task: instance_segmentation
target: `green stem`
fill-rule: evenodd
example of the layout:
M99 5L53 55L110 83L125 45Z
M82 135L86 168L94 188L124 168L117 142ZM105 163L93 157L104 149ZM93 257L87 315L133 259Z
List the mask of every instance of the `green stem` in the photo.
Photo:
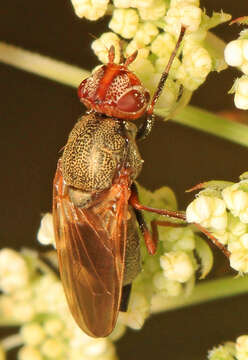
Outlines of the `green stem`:
M178 113L173 117L173 120L180 124L188 126L228 140L247 147L248 145L248 126L243 124L228 120L222 117L201 109L197 107L191 106L186 106ZM157 109L156 114L160 116L164 116L163 109Z
M15 335L10 335L10 336L2 340L1 340L0 344L4 349L6 351L10 350L23 344L23 340L20 334L13 334Z
M178 297L167 299L161 296L154 297L152 304L152 313L157 313L171 310L201 303L223 298L240 295L248 292L248 276L245 276L236 278L232 276L219 279L206 281L200 283L196 285L191 295L187 297L180 296Z
M37 75L42 76L66 85L77 87L82 79L83 79L90 74L87 71L71 65L53 59L42 55L25 50L15 46L0 42L0 61L8 65L11 65L20 69L33 73Z

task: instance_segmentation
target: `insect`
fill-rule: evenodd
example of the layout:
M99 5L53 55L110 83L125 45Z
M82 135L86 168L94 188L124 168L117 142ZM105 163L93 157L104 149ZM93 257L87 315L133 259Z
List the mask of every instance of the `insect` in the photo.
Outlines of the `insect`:
M114 64L114 47L109 49L109 63L102 66L80 84L78 91L79 98L89 110L77 122L70 134L61 159L59 159L53 187L53 215L60 274L69 307L76 322L83 331L93 337L104 337L110 334L114 329L119 311L126 311L132 282L140 270L140 257L137 221L142 232L149 253L154 254L156 250L156 237L151 235L144 221L141 210L147 210L174 217L184 219L184 215L172 211L152 209L140 204L134 181L140 173L143 161L139 153L136 141L145 138L151 130L153 121L153 108L163 88L170 67L185 33L186 28L182 27L175 49L162 76L149 106L150 95L137 77L128 69L128 65L136 59L137 52L127 58L124 64ZM145 113L145 120L138 130L131 121L140 117Z

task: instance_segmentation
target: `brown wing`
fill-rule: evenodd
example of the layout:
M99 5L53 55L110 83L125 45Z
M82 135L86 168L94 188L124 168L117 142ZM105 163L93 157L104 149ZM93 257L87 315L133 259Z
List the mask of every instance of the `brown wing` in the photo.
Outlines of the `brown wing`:
M59 160L54 182L53 217L61 278L72 315L81 329L89 335L95 337L103 337L109 335L115 326L120 304L123 280L125 252L126 246L128 201L130 194L128 183L128 176L121 176L111 188L102 194L96 204L86 209L76 207L70 200L68 194L68 188L63 179Z

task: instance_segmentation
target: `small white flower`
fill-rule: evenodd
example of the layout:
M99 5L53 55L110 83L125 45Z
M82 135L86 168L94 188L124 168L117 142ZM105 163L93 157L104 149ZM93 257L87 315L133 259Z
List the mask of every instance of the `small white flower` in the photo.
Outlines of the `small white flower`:
M227 215L225 202L223 200L203 195L201 195L190 203L186 210L186 218L189 223L193 222L198 223L205 227L210 228L210 230L220 232L225 230L227 225Z
M242 273L247 273L248 271L248 254L247 249L241 249L243 250L238 250L231 253L230 258L230 264L233 269Z
M244 248L248 250L248 233L245 234L244 234L240 237L240 241L242 244Z
M248 356L248 336L246 335L242 335L244 336L239 336L236 341L236 345L237 357L238 360L247 360Z
M169 9L167 13L165 18L166 22L166 30L169 32L178 36L180 32L181 25L185 25L187 28L187 32L193 32L197 31L200 25L202 16L202 10L197 6L193 4L186 1L179 1L173 6Z
M59 335L62 331L64 327L64 323L58 318L48 318L44 323L44 330L46 334L52 337Z
M159 32L157 27L153 24L149 22L145 22L144 24L140 25L134 39L140 42L143 42L144 45L148 45L158 33Z
M38 349L35 347L27 345L28 346L24 346L19 350L18 355L18 360L43 360L43 357Z
M160 57L164 57L169 58L169 57L174 49L176 44L175 39L171 34L167 33L162 33L164 34L159 34L153 41L151 45L151 51L160 58Z
M239 217L235 217L230 212L228 215L228 229L231 234L235 236L239 237L248 232L248 229L247 224L244 223L240 221Z
M119 34L123 37L127 39L129 39L133 37L136 33L138 29L139 21L139 17L137 13L134 9L115 9L113 12L112 18L109 24L110 29Z
M248 110L248 76L245 75L235 81L235 94L234 98L235 106L240 109L244 110Z
M39 242L43 245L50 245L50 244L55 246L55 239L53 223L53 217L51 213L46 213L42 218L39 230L38 231L37 238Z
M177 281L182 283L186 282L191 278L194 273L194 268L191 260L187 253L186 253L182 251L175 251L173 252L165 253L164 255L160 257L160 263L162 268L164 272L164 274L167 279Z
M164 0L154 0L152 3L152 5L148 7L146 6L138 6L139 14L142 20L149 21L154 21L164 17L166 10L166 4Z
M21 329L21 335L25 344L27 345L36 346L42 343L42 342L45 338L45 333L43 327L39 324L34 322L32 323L28 323L24 325Z
M56 359L62 355L65 351L65 345L63 341L62 340L58 340L58 338L49 338L45 340L41 347L41 353L43 354L50 359Z
M76 15L81 18L84 17L88 19L93 21L98 19L104 15L106 11L108 6L109 0L71 0L73 6L75 11Z
M243 57L243 52L242 45L243 41L241 40L234 40L230 42L229 42L225 48L224 53L225 61L226 61L228 65L237 67L241 66L244 60Z
M21 322L22 323L32 321L34 317L35 313L35 309L32 303L31 302L24 301L16 303L13 309L13 318Z
M237 183L235 184L230 186L226 188L222 191L222 196L225 202L227 207L231 212L234 216L238 216L243 223L248 223L248 193L240 189L240 185L241 184ZM243 181L243 183L247 182L248 181Z
M233 356L231 355L235 353L234 345L236 344L232 343L224 343L226 344L216 347L210 351L209 350L208 356L208 360L235 360Z
M113 45L115 49L115 57L114 62L118 64L120 61L120 52L121 54L120 40L118 36L114 33L112 32L108 32L103 34L102 34L100 38L93 41L91 46L94 52L99 59L102 63L108 63L108 56L110 47Z
M9 293L15 292L19 289L24 288L28 284L30 280L30 276L29 269L26 262L22 256L17 252L11 249L6 249L0 250L0 287L2 291Z
M195 43L193 45L192 42L190 47L188 46L186 52L185 50L181 66L178 69L175 75L178 80L180 80L183 85L188 89L192 91L199 87L205 80L207 76L210 72L212 68L212 60L208 52L205 48L201 47Z

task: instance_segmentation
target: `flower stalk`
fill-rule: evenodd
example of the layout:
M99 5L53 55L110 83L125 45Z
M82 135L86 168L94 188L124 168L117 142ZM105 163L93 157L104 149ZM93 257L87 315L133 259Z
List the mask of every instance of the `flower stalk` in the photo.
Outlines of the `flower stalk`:
M191 295L187 297L174 297L165 301L163 297L159 296L153 298L152 307L152 313L158 313L177 309L198 304L207 302L219 299L223 299L229 297L240 295L248 292L248 276L243 276L237 277L229 276L219 279L211 280L198 283L195 287Z

